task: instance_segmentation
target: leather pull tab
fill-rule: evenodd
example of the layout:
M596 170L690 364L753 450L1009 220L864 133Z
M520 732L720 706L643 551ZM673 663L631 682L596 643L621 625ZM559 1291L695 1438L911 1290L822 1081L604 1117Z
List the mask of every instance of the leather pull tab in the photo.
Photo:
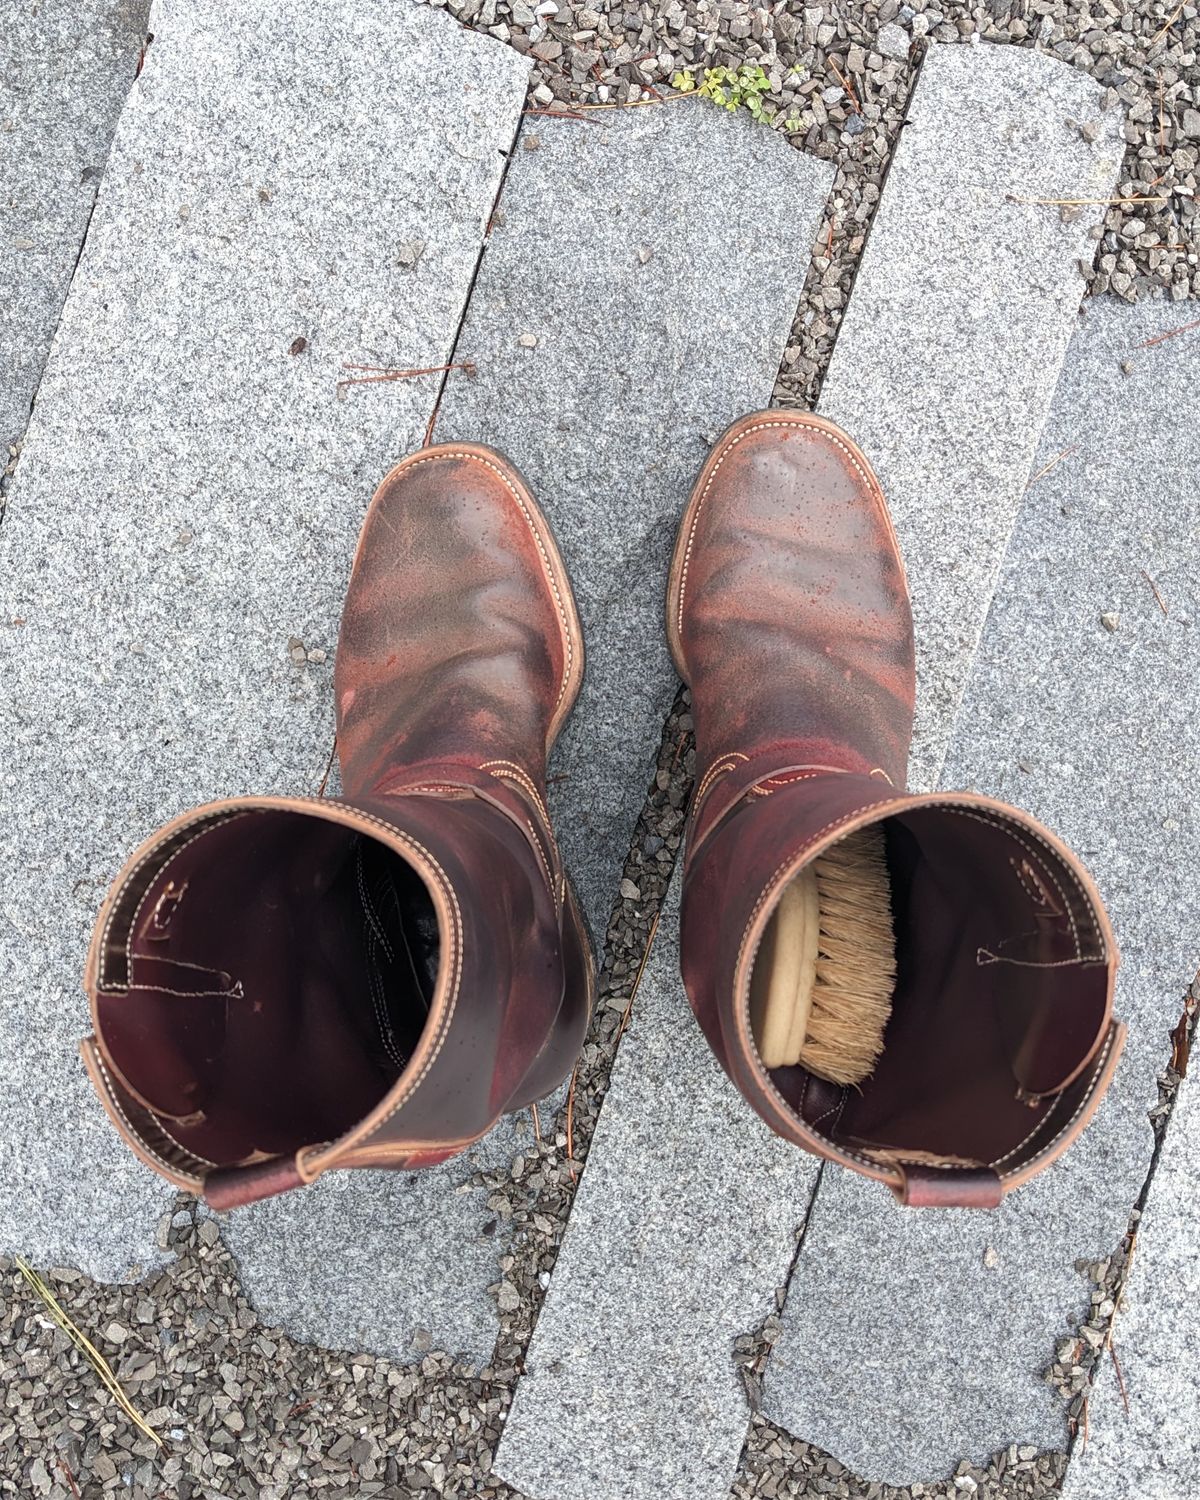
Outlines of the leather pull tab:
M925 1208L948 1208L993 1209L999 1206L1003 1196L1000 1178L991 1167L937 1167L921 1164L902 1163L899 1167L902 1182L893 1190L900 1202L907 1206Z
M246 1166L218 1168L205 1177L202 1196L208 1206L220 1212L278 1195L304 1185L305 1181L298 1170L294 1159L280 1157Z

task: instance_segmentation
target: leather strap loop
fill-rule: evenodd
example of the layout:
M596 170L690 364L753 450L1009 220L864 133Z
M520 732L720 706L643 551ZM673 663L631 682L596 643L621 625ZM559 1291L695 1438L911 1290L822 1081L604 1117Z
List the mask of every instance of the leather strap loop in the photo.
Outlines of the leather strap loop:
M900 1202L909 1207L988 1209L998 1208L1003 1196L1002 1185L998 1174L991 1167L937 1167L920 1164L899 1164L900 1181L893 1189Z
M306 1180L299 1171L293 1158L280 1157L246 1166L220 1168L208 1174L204 1182L203 1197L208 1206L220 1212L271 1197L304 1185Z

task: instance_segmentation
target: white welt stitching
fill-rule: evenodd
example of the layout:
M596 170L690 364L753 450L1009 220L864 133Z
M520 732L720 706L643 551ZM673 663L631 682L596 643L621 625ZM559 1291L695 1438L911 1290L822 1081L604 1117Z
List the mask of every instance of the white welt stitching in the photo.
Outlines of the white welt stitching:
M161 841L156 841L120 881L119 891L115 895L106 920L101 941L97 973L97 988L103 990L107 985L106 968L110 931L121 901L121 895L145 864L161 850ZM156 877L162 875L190 845L205 834L220 815L200 813L194 822L201 825L193 835L183 842L155 872ZM127 963L129 956L129 941L136 939L136 930L142 909L155 882L152 880L140 899L129 924L126 946ZM222 822L230 822L244 814L237 813L221 818ZM194 825L185 824L180 831Z
M1076 1109L1067 1123L1057 1131L1038 1155L1043 1155L1066 1134L1092 1098L1097 1080L1107 1060L1115 1033L1111 1029L1099 1056L1097 1065ZM1046 1126L1053 1112L1053 1106L1020 1144L1008 1153L990 1164L994 1169L1015 1156ZM1012 1176L1012 1172L999 1174L1003 1177Z

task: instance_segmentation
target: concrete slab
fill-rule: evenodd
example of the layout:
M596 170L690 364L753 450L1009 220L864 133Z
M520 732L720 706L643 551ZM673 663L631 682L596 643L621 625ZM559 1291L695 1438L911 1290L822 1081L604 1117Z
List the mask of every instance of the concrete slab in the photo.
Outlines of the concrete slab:
M0 444L4 455L23 434L92 209L119 110L132 81L146 32L149 0L44 0L39 4L7 5L0 34L0 286L6 288L0 322Z
M1196 1162L1200 1141L1200 1091L1193 1076L1182 1085L1139 1229L1137 1248L1122 1313L1118 1315L1114 1335L1129 1405L1127 1413L1111 1361L1105 1359L1089 1404L1089 1441L1077 1444L1063 1485L1063 1500L1174 1500L1200 1492L1200 1440L1195 1419L1195 1372L1200 1355L1200 1259L1200 1201L1196 1193Z
M1200 504L1193 481L1200 428L1200 339L1195 332L1141 347L1185 321L1168 303L1092 303L1073 343L1036 460L1028 492L945 766L944 784L970 786L1025 806L1077 848L1099 882L1123 952L1116 1008L1131 1027L1126 1054L1099 1116L1067 1158L992 1214L901 1214L888 1198L838 1173L826 1173L789 1297L783 1331L767 1375L765 1407L774 1419L870 1478L898 1484L944 1476L965 1456L977 1460L1012 1441L1062 1447L1067 1438L1062 1403L1038 1380L1060 1338L1086 1306L1088 1288L1073 1263L1109 1255L1119 1241L1148 1170L1153 1140L1147 1118L1183 996L1200 962L1200 920L1193 896L1200 873L1200 817L1194 797L1200 744L1192 700L1200 666ZM853 1404L845 1403L845 1369L855 1371Z
M712 1500L728 1495L750 1415L733 1359L733 1341L775 1311L774 1288L784 1282L817 1170L817 1162L791 1149L754 1116L717 1064L691 1014L678 981L678 874L671 888L628 1032L622 1043L548 1293L538 1321L495 1463L496 1473L536 1500Z
M527 62L497 42L462 31L447 15L394 0L284 0L266 9L247 0L159 0L149 21L155 40L119 123L94 218L41 390L3 531L0 817L9 836L0 906L0 1056L6 1084L0 1109L0 1244L112 1279L148 1263L167 1190L120 1147L83 1076L74 1045L88 1025L79 979L92 918L111 877L136 839L189 804L238 791L315 791L332 737L332 651L356 534L373 488L394 459L420 443L438 386L435 378L336 391L344 360L407 367L441 364L449 354L525 92ZM475 1233L485 1210L443 1175L440 1210L434 1184L382 1194L369 1180L326 1193L343 1243L357 1238L377 1271L369 1285L350 1285L328 1243L307 1242L324 1275L325 1337L359 1346L401 1342L381 1308L428 1266L424 1295L449 1321L419 1320L449 1348L483 1348L477 1315L457 1316L446 1286L462 1289L459 1260L422 1258L428 1240ZM244 1234L242 1266L250 1294L279 1310L311 1295L274 1235L294 1234L290 1204ZM295 665L289 639L328 655ZM406 266L400 247L424 240L419 263Z
M769 401L832 174L829 165L801 155L768 130L692 100L579 121L540 118L526 122L456 355L476 362L476 379L450 378L438 419L437 438L475 438L505 450L524 472L553 524L572 576L585 634L588 665L583 692L556 750L550 800L564 852L595 932L603 940L623 861L653 773L661 728L677 685L664 642L663 613L668 560L687 493L713 439L736 417Z
M1094 201L1111 196L1125 148L1119 111L1101 109L1102 90L1092 79L1056 59L1022 47L931 45L898 144L821 395L818 410L847 428L869 455L888 497L909 574L918 651L918 712L910 786L934 787L1083 292L1080 258L1090 263L1095 247L1088 233L1104 212ZM1058 200L1091 203L1060 209Z

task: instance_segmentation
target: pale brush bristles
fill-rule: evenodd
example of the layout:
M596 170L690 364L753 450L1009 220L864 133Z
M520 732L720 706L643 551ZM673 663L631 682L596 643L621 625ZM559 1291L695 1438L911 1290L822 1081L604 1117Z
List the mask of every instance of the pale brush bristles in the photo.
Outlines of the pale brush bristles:
M876 825L851 833L799 873L781 896L760 948L751 983L752 1024L761 1055L768 1068L801 1064L815 1074L839 1085L857 1085L870 1075L881 1053L897 975L885 835Z
M884 1030L890 1015L896 979L896 957L891 905L891 888L883 830L877 825L857 831L828 849L814 862L819 898L819 947L815 985L807 1034L799 1056L800 1063L818 1075L838 1084L858 1084L871 1074L883 1049Z

